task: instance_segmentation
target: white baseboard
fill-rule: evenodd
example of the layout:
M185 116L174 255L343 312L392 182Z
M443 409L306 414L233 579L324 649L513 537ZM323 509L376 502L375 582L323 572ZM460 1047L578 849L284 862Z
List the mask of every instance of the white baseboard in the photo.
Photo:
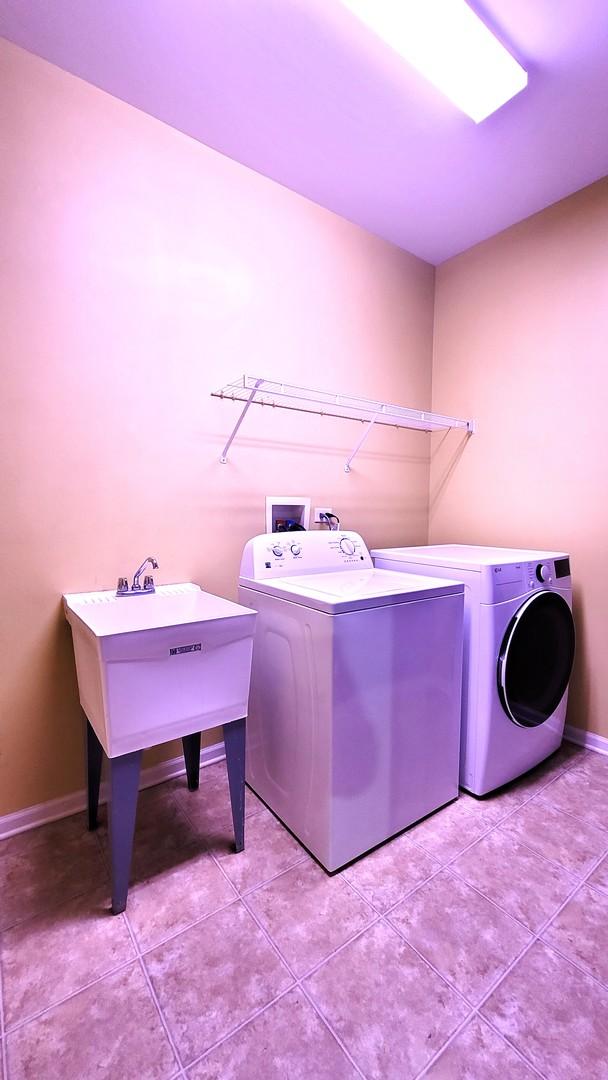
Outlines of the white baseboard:
M574 726L566 724L564 731L564 737L566 740L581 746L587 749L601 754L608 755L608 738L584 730Z
M79 812L85 809L87 804L86 790L82 789L67 796L54 799L0 817L0 840L19 833ZM179 776L185 774L185 765L183 757L179 756L142 770L139 789L150 787ZM200 762L202 766L207 766L221 760L225 757L223 742L219 742L201 749ZM107 802L107 783L103 782L100 791L100 803Z

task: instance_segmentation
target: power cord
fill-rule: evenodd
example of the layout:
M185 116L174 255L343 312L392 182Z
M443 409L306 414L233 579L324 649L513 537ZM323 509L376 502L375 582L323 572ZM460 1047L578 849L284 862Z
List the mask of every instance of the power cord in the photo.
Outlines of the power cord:
M340 520L338 516L332 513L321 512L319 515L320 519L326 521L329 527L330 531L338 531L340 526Z

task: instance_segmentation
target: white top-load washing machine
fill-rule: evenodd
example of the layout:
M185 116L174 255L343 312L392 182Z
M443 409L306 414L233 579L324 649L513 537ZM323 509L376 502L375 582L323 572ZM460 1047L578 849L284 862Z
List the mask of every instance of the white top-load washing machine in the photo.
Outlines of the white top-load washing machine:
M376 570L362 538L354 532L303 532L257 536L246 544L242 560L239 593L240 602L257 611L247 729L247 782L326 868L332 872L458 796L463 605L463 584Z
M481 796L524 773L557 749L562 741L567 702L567 689L573 663L575 644L569 555L564 553L462 545L458 544L374 550L372 554L376 566L416 574L428 572L439 577L456 578L465 583L465 614L461 774L461 786Z

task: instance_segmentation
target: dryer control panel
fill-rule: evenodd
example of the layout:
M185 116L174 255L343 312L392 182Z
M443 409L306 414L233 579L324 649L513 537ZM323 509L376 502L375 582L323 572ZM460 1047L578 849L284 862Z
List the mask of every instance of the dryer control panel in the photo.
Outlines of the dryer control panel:
M359 534L350 531L312 532L299 531L292 533L282 533L264 534L253 538L246 544L241 561L240 577L252 580L262 580L308 573L343 570L360 570L374 567L367 547Z
M552 557L539 555L537 559L484 567L486 574L485 586L482 590L482 603L499 603L524 594L551 588L566 589L570 587L570 561L568 556Z

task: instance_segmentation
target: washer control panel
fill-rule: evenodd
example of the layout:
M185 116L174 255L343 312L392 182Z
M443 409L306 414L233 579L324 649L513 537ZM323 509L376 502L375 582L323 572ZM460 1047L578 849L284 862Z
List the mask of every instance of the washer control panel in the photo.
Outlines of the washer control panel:
M367 547L358 533L342 531L335 532L319 531L260 535L249 541L244 550L241 565L241 577L257 580L278 577L285 577L306 573L316 573L341 570L373 568L373 563Z

